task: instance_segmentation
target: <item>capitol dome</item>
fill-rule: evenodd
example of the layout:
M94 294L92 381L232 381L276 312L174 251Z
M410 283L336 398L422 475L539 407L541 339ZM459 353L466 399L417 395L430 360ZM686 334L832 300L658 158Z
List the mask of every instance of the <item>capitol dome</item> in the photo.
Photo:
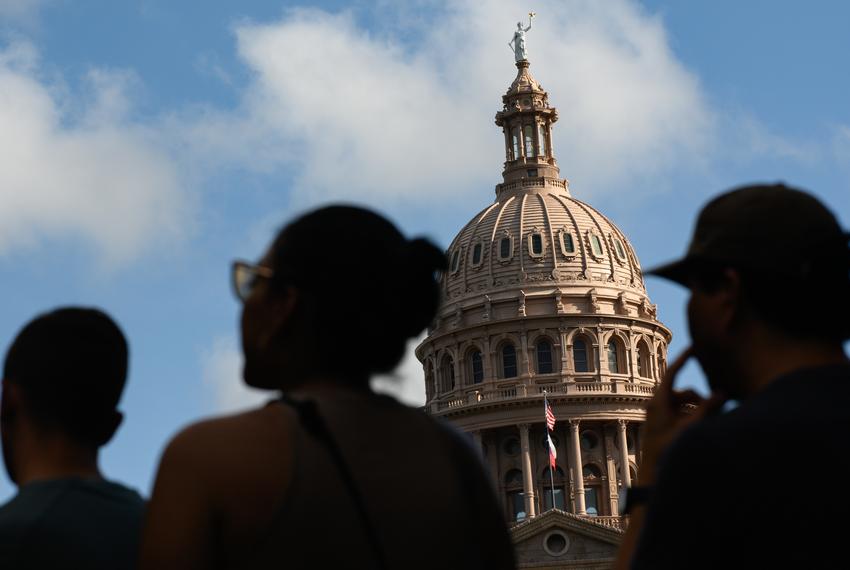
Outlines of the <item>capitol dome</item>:
M573 196L568 181L561 178L552 143L552 129L559 117L542 86L531 76L527 59L516 61L517 75L502 98L502 106L495 118L504 135L505 159L501 182L495 186L495 199L462 228L446 251L450 263L441 280L443 302L437 317L416 353L424 368L427 413L444 418L472 436L489 465L508 521L519 523L551 510L618 534L623 524L618 512L620 490L630 485L640 468L640 425L645 421L646 407L663 373L671 335L648 297L637 255L626 235L601 212ZM557 420L551 429L544 420L544 400L550 404ZM518 523L515 538L531 532ZM558 457L548 456L550 436ZM553 560L567 561L567 553Z
M453 301L478 295L483 291L494 293L521 285L533 289L552 285L568 287L594 282L604 284L605 290L616 290L625 302L641 305L647 299L638 259L628 239L608 218L592 207L570 196L566 180L525 179L499 186L497 201L480 212L461 230L448 249L449 267L444 283L446 301Z

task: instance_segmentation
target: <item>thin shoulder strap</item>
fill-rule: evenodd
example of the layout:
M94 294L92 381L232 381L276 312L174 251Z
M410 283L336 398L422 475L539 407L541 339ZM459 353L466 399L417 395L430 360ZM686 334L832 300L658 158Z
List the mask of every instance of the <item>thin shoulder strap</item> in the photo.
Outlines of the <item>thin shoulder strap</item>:
M296 411L301 425L310 433L324 444L337 468L349 494L360 517L375 560L376 566L379 570L388 570L385 554L377 534L376 529L370 518L362 496L354 481L350 470L337 443L320 414L314 401L296 401L283 394L280 399L281 402L290 406Z

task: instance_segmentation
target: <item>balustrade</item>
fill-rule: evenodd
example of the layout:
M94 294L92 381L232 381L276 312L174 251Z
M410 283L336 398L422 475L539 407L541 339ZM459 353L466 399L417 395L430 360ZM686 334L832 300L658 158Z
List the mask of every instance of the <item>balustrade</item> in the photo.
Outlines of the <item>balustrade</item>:
M454 392L446 399L436 401L436 411L442 411L502 401L529 398L542 398L544 391L549 395L575 395L585 396L593 394L632 394L650 396L654 393L655 386L644 384L636 384L625 382L570 381L549 384L531 385L520 384L506 387L483 387L479 384L474 388L470 387L462 392Z

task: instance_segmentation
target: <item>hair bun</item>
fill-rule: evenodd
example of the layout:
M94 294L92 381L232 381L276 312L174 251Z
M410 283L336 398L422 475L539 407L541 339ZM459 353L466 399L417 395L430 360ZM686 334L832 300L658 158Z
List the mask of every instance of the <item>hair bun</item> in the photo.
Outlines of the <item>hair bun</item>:
M408 338L418 335L433 319L439 304L439 284L436 272L447 269L447 262L445 254L427 238L417 238L404 242L399 250L398 267L402 288L407 294L395 297L399 304L394 310L397 321L401 331Z

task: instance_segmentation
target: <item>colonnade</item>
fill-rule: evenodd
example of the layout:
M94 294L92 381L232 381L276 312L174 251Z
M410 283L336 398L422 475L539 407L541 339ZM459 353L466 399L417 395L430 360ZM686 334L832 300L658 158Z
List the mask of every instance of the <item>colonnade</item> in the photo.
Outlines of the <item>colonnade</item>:
M569 419L569 433L568 456L564 464L569 465L569 474L576 515L587 515L585 495L584 477L580 430L581 420ZM533 466L530 436L531 425L527 423L518 424L520 440L520 461L522 476L524 507L528 518L538 515L535 488L536 477ZM627 433L628 421L620 418L616 422L616 436L618 451L618 459L620 467L620 480L624 487L632 487ZM472 433L476 444L482 445L481 431ZM490 468L496 470L495 457L490 457ZM500 473L492 473L498 482Z

